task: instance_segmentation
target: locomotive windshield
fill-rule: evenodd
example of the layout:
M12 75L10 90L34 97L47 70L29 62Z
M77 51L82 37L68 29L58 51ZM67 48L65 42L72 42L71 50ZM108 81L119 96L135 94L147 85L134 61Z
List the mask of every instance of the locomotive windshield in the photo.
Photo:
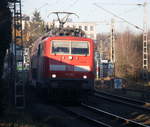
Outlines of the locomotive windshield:
M89 53L88 42L80 42L76 41L78 42L71 42L71 54L86 54L87 55Z
M89 46L88 42L84 41L52 41L52 53L57 54L64 54L79 55L88 55L89 53Z
M70 48L70 44L68 42L58 41L53 41L52 44L52 53L59 54L69 54L70 50L69 52Z

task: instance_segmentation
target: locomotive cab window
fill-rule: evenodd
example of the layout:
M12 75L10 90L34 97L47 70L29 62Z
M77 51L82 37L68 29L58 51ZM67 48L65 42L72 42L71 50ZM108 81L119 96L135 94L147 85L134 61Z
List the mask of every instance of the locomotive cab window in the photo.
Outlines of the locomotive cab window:
M53 41L52 44L52 53L57 54L69 54L70 44L68 42L60 41Z
M88 42L72 42L71 45L71 54L85 55L88 55L89 53L89 47Z
M63 54L78 55L88 55L89 53L89 43L86 41L82 42L84 41L64 41L58 40L60 41L52 41L52 46L51 50L52 48L52 53L55 54Z

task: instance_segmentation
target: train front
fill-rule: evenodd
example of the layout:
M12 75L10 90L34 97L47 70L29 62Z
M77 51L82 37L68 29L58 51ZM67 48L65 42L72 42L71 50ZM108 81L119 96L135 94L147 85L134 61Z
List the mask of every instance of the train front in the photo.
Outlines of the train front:
M51 37L46 40L46 41L45 45L47 61L46 60L47 65L46 65L48 69L45 69L48 82L49 87L53 89L59 89L78 91L84 91L89 92L93 90L94 84L94 43L91 39L79 37Z

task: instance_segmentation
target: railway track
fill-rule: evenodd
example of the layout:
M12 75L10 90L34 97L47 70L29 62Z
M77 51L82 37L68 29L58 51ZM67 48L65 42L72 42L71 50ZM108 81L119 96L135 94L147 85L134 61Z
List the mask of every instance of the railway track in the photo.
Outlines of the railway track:
M117 121L117 125L119 122L120 125L116 127L120 127L121 125L121 127L124 126L126 127L127 126L131 127L129 126L133 127L131 126L136 127L148 127L148 126L134 121L132 120L127 119L123 117L121 117L117 115L115 115L111 113L107 112L97 108L84 104L81 105L88 109L97 113L102 114L102 115L112 119L109 120L114 119L115 121L116 123Z
M101 108L98 106L91 106L92 104L88 103L91 105L83 104L82 102L81 106L76 106L72 107L68 106L65 107L61 106L61 107L63 110L62 111L73 114L73 117L79 119L79 124L89 124L90 127L92 126L97 127L95 126L104 127L149 127L148 125L144 125L141 121L140 123L136 121L131 120L131 119L126 117L119 114L114 114L116 113L111 112L111 109L107 110L105 110ZM133 99L124 98L126 99L123 101L123 99L119 99L119 96L116 97L113 95L116 100L117 103L119 102L117 100L119 100L124 102L123 104L127 102L127 103L131 103ZM144 105L149 105L150 104L140 101L136 101L135 99L134 104L135 105L143 105L147 108L149 108ZM97 97L102 96L105 96L105 98L110 98L110 96L108 95L100 94L98 91L96 94L96 91L94 96L97 95ZM71 119L69 115L65 115L65 117L60 118L64 120L66 116L70 120ZM45 109L45 112L47 113L43 113L43 110L41 111L43 115L44 114L47 114L48 109ZM112 98L110 99L108 99L108 101L113 100ZM44 115L45 117L48 115ZM127 109L123 110L126 111L126 110ZM52 111L50 110L49 110L50 112ZM67 123L62 123L65 124ZM118 99L115 98L117 98L118 97ZM146 109L144 110L146 111ZM38 109L37 110L38 112ZM123 117L120 117L121 116ZM81 120L81 123L80 122Z
M150 112L150 103L148 102L141 101L125 97L111 94L105 92L95 91L94 94L95 97L102 98L109 101L114 102L121 103L135 108L143 110L147 112Z
M93 126L104 127L149 127L145 125L128 119L113 114L102 110L86 104L82 103L81 106L75 107L65 107L59 106L62 110L68 113L72 113L71 114L76 116L78 119L83 120L86 122L87 122Z

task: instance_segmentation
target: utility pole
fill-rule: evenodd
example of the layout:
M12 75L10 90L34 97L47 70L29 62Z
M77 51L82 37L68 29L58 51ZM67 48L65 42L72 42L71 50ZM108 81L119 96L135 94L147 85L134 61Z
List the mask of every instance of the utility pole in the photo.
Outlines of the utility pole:
M114 29L114 20L112 17L111 22L111 30L110 43L110 61L113 65L114 66L113 73L115 78L115 42Z
M111 30L110 43L110 60L113 64L115 61L115 48L114 43L115 43L114 30L114 20L112 17L111 22Z
M18 109L24 109L25 107L25 93L24 86L25 88L24 69L23 56L24 56L23 52L24 48L23 46L22 29L22 17L21 4L21 0L13 0L11 1L13 16L13 40L12 40L13 45L12 49L13 48L14 60L13 58L14 64L14 69L12 70L14 75L13 80L14 82L11 84L9 85L14 85L14 97L15 107ZM17 42L20 42L20 47L17 47Z
M103 42L104 44L103 40L100 40L99 47L99 52L101 56L100 57L102 60L104 52L103 49L104 51Z
M148 31L147 24L147 2L144 2L143 7L144 5L144 15L143 28L144 32L143 30L143 75L142 75L144 80L147 81L148 81L148 45L147 47L148 40L147 36L148 32L146 31Z

